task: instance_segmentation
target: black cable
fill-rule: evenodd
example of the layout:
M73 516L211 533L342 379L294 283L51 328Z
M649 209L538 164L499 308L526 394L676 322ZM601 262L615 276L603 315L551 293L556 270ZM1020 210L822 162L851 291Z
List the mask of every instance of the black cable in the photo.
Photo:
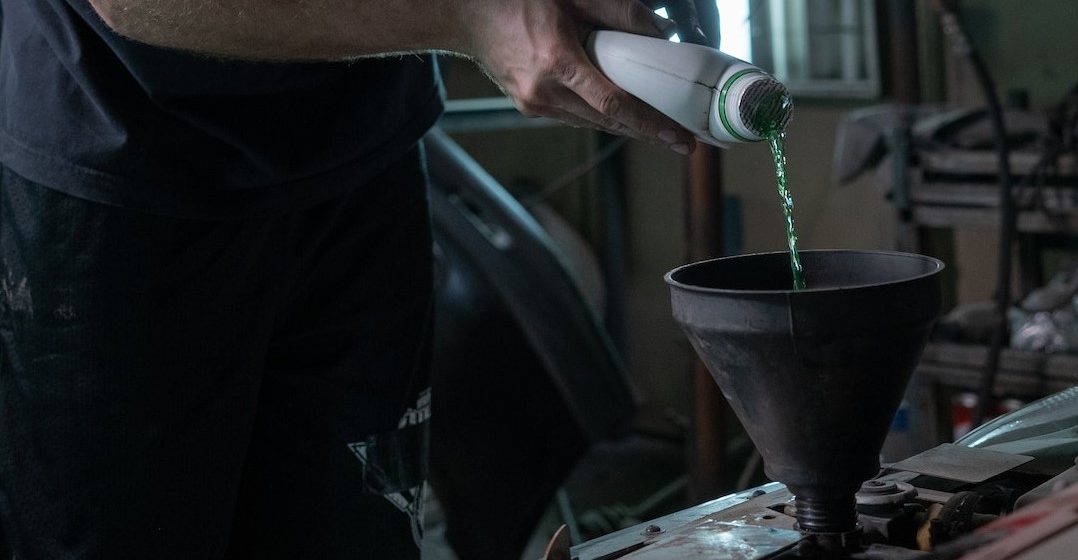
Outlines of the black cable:
M967 59L988 105L988 111L993 132L999 168L1000 208L1000 232L996 295L996 307L991 342L979 389L979 398L973 414L971 429L983 423L993 399L993 390L998 372L1001 353L1008 330L1007 315L1011 302L1012 249L1016 226L1016 216L1012 190L1012 181L1006 132L1003 119L1003 114L996 87L983 59L973 46L968 35L959 22L953 2L946 0L934 0L933 4L938 12L942 28L958 55Z
M1016 193L1022 193L1021 205L1034 208L1050 218L1064 221L1068 213L1067 200L1063 189L1056 189L1056 203L1054 207L1049 205L1044 191L1050 177L1057 175L1059 171L1058 164L1059 158L1068 151L1075 152L1074 142L1075 130L1078 125L1078 83L1068 91L1060 103L1051 111L1048 121L1048 130L1041 147L1042 154L1031 170L1015 188Z

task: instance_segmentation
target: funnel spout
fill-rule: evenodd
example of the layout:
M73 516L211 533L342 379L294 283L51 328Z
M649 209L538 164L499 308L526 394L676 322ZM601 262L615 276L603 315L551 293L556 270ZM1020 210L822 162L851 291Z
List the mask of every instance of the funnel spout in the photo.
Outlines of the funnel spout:
M829 533L840 534L856 530L857 522L855 509L856 505L854 496L844 497L836 499L819 499L799 496L794 499L799 527L802 531L814 533Z
M857 528L854 497L862 482L873 477L879 470L878 455L907 383L940 312L940 273L944 263L928 257L902 253L858 251L803 251L802 255L808 290L790 291L787 253L772 253L722 258L679 267L665 276L671 288L673 313L763 457L767 476L788 486L795 496L800 530L817 535L849 533Z

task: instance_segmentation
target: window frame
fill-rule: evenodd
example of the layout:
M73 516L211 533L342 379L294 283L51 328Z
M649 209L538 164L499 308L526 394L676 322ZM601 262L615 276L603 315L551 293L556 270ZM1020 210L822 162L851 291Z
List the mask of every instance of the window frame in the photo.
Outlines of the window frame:
M807 0L756 0L750 17L753 63L768 71L785 84L795 96L849 99L868 99L880 97L883 89L876 1L870 0L838 0L846 6L861 5L859 27L863 32L858 36L853 35L843 38L841 53L853 52L856 48L864 66L864 78L799 78L791 76L792 52L802 52L801 60L795 62L811 64L810 35ZM860 61L843 58L844 71L851 72ZM790 33L784 33L790 21L794 22Z

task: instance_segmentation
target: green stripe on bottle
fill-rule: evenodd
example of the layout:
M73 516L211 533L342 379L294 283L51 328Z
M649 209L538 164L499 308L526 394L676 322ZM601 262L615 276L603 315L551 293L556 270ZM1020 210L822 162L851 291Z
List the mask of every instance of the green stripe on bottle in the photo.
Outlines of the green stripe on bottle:
M734 130L729 121L726 111L726 100L729 90L736 81L746 75L753 74L762 74L763 72L759 70L750 68L739 71L729 78L724 84L720 92L719 105L719 113L720 119L725 129L730 135L739 140L745 142L752 142L752 140L744 137Z

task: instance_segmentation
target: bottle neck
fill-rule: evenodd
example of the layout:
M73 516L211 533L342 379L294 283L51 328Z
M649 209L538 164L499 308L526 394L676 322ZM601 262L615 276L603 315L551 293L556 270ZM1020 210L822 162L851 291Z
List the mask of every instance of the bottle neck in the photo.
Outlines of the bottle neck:
M721 82L714 97L711 128L716 137L723 136L734 142L755 142L763 140L768 132L784 129L790 115L790 106L788 93L782 84L758 68L745 64L741 64L729 70Z

